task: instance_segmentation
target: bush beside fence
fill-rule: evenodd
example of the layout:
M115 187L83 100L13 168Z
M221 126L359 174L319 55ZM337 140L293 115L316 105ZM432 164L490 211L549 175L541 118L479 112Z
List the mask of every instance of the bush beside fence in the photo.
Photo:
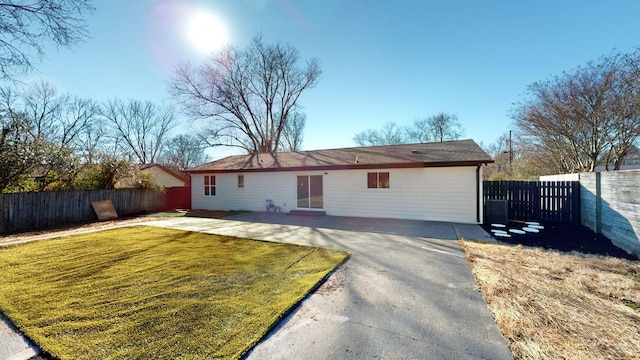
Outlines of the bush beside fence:
M146 211L155 211L163 208L166 202L164 193L160 191L141 189L119 189L117 190L98 190L76 191L0 194L0 234L32 230L72 223L92 221L97 219L90 202L111 199L119 215L123 215Z

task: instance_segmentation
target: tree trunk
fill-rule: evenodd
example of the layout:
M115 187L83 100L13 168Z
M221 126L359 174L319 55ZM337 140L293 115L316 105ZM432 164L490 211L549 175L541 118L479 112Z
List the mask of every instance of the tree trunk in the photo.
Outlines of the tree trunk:
M625 158L626 154L621 154L623 155L617 155L615 159L614 160L614 170L620 170Z

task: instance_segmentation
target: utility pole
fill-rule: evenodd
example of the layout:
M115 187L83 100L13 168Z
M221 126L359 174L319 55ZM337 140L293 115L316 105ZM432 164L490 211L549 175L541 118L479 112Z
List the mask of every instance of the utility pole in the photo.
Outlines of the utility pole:
M512 143L512 132L510 129L509 134L509 167L510 175L512 172L513 152Z
M500 152L503 154L507 154L508 152L509 158L509 175L513 174L512 173L513 152L512 139L512 132L510 129L509 133L508 146L508 151L504 151Z

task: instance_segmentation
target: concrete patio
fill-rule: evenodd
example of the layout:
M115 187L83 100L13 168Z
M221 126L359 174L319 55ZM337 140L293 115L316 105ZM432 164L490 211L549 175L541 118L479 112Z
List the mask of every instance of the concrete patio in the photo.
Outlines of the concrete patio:
M261 213L246 213L223 219L177 218L148 222L149 225L291 243L341 249L349 252L351 257L282 321L247 355L248 359L462 359L512 359L511 354L478 290L469 266L457 240L461 237L468 239L488 239L487 234L477 225L400 220L334 217L316 217Z

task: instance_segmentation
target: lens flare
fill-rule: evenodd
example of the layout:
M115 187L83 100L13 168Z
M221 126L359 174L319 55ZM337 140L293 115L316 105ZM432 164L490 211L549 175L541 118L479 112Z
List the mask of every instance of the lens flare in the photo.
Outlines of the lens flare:
M220 49L228 43L228 33L224 22L219 19L211 9L206 9L179 1L166 1L155 5L150 12L147 27L147 35L149 47L154 59L151 64L158 73L164 76L174 70L176 66L185 61L194 60L198 61L212 52Z
M222 22L212 14L204 11L197 11L188 19L187 36L189 40L196 49L204 53L209 53L221 49L227 42L227 34L226 29Z

